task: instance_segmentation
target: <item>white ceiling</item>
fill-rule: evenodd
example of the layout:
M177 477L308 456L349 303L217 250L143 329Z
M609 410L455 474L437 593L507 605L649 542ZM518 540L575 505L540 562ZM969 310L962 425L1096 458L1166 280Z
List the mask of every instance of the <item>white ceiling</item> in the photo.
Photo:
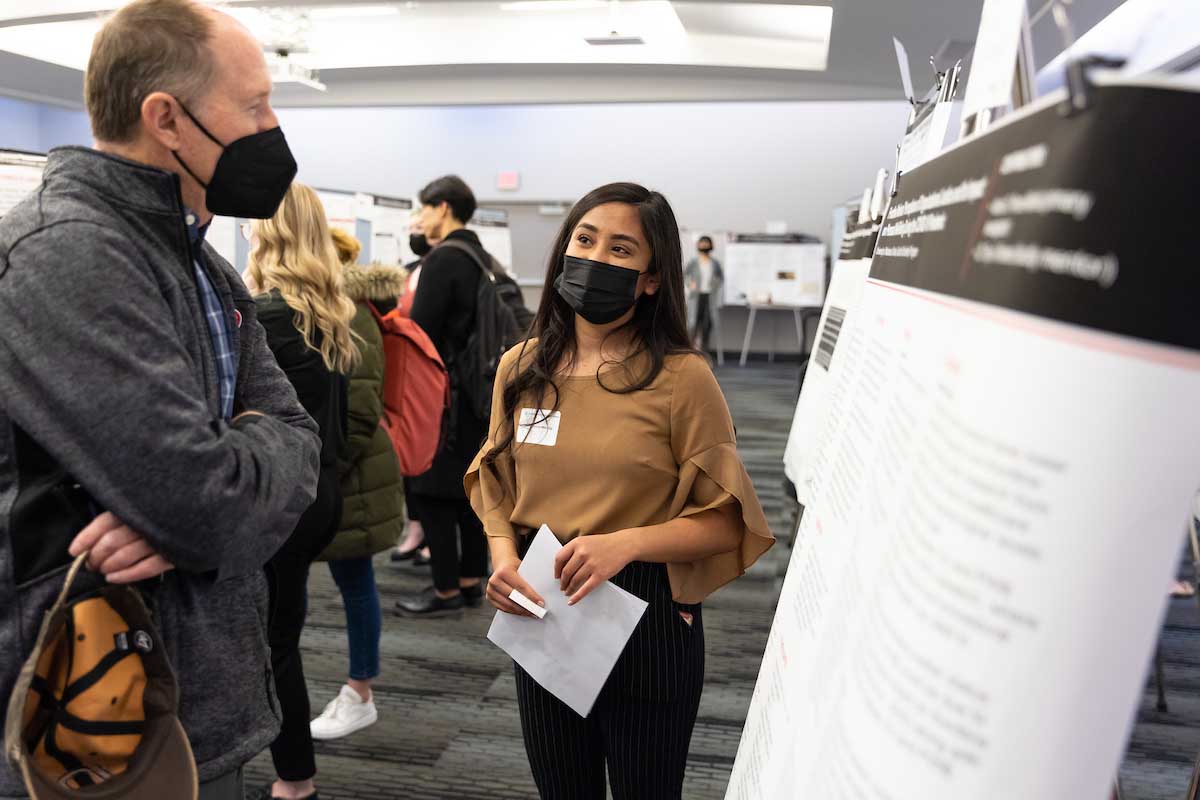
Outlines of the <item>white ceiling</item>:
M276 105L396 105L637 101L901 99L891 36L897 36L907 45L918 90L933 80L926 60L947 40L973 41L983 0L808 0L806 7L773 0L765 2L621 2L615 17L608 2L577 0L554 9L539 3L466 0L422 0L394 3L360 0L241 1L225 4L269 44L299 49L291 59L318 70L325 92L288 83L277 87ZM74 106L80 105L82 71L100 13L117 4L114 0L0 0L0 93ZM1121 0L1075 0L1071 7L1076 32L1086 30L1119 4ZM1047 62L1063 48L1060 37L1048 14L1033 30L1039 64ZM583 40L612 32L643 37L645 45L596 47ZM1043 0L1028 0L1035 14Z

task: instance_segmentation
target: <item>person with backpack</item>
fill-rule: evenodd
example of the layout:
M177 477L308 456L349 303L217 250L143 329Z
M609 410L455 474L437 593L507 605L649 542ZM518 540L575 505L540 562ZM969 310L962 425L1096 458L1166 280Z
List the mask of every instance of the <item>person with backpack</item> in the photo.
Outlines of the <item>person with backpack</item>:
M422 261L422 272L411 310L411 318L429 335L451 374L451 400L447 441L428 472L409 481L409 490L420 509L420 517L432 558L433 585L417 595L399 598L394 609L402 616L419 617L460 615L466 605L479 606L483 598L483 579L487 572L488 554L483 529L463 491L462 476L487 435L492 377L511 333L497 333L499 329L516 328L515 319L496 295L489 268L490 258L476 234L465 227L478 207L470 187L458 176L446 176L433 181L420 192L421 222L426 236L441 242Z
M406 273L398 269L379 266L363 267L355 263L362 247L356 239L337 228L330 231L340 261L346 294L357 306L350 328L358 338L361 360L351 373L346 414L346 438L337 462L343 503L340 523L334 540L317 558L328 562L329 570L341 594L345 612L349 654L349 676L346 684L310 725L313 740L339 739L373 724L379 719L372 692L372 681L380 675L381 606L371 556L393 546L401 534L404 517L404 502L399 463L386 430L379 424L384 414L384 341L375 315L390 312L403 288Z

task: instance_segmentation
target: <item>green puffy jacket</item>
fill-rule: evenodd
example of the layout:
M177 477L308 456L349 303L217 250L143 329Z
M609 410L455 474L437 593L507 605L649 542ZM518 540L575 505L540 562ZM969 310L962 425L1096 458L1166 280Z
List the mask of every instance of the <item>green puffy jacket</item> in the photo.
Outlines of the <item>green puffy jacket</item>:
M381 311L391 309L404 287L406 273L394 268L344 265L345 290L358 307L351 327L361 339L362 360L351 376L347 417L347 438L338 459L344 503L338 535L318 559L329 561L369 556L394 546L402 531L405 519L403 485L398 461L387 433L380 426L383 409L384 358L382 335L367 303L373 300Z

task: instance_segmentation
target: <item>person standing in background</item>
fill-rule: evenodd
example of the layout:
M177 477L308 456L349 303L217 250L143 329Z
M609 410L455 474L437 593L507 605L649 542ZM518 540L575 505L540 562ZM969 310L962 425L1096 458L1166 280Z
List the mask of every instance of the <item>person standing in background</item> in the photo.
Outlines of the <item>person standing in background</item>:
M697 256L689 261L685 269L685 282L688 293L694 297L696 310L694 323L690 333L692 342L705 353L709 352L709 341L712 328L714 310L719 307L724 278L722 266L718 260L712 255L714 246L710 236L701 236L697 243Z
M341 264L346 294L357 306L351 326L360 343L361 359L351 375L347 411L347 435L338 466L343 504L339 530L333 542L321 553L342 596L345 611L349 649L349 680L310 725L312 737L320 741L341 738L376 723L379 715L372 694L372 681L380 675L381 606L371 556L394 546L403 528L404 506L400 466L388 434L380 425L384 407L383 395L385 362L382 336L374 313L385 314L394 308L406 277L402 270L380 266L362 267L355 263L361 247L357 240L337 228L331 231Z
M463 489L462 477L487 433L488 420L477 417L463 387L454 385L454 371L451 367L452 399L449 438L428 472L408 481L410 503L414 501L431 553L434 584L422 593L397 600L395 612L405 617L460 615L465 605L480 605L483 597L482 579L487 570L487 548L481 523L472 510ZM426 237L442 242L423 259L420 278L410 316L428 335L449 368L465 355L469 338L475 329L477 293L483 273L472 257L446 243L454 240L474 250L484 265L491 262L477 235L465 227L476 211L476 199L466 183L454 175L435 180L420 192L421 220Z
M341 516L342 497L339 485L338 456L346 437L347 377L361 357L350 326L357 309L344 292L342 270L333 246L323 206L313 189L294 182L274 218L253 223L247 278L257 295L258 314L275 358L295 388L302 404L319 426L322 442L317 497L267 568L271 597L268 631L275 682L282 714L282 731L270 747L278 780L263 790L262 798L317 798L314 780L316 769L310 726L310 707L299 644L306 616L308 579L311 563L335 536Z

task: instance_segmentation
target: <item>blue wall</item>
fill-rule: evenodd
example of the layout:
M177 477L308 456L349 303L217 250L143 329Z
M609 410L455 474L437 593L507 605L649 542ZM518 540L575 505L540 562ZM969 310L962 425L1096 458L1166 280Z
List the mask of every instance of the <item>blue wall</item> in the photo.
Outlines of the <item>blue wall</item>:
M41 106L37 104L0 97L0 148L34 151L41 151L40 124L38 112Z
M768 220L786 220L791 228L825 237L830 225L830 208L871 184L878 167L891 167L909 108L903 102L786 102L778 103L708 103L400 108L287 108L278 114L300 165L300 179L315 186L409 196L438 174L460 173L484 200L570 200L609 180L638 180L668 193L682 223L691 228L760 230ZM92 144L85 112L0 98L0 147L45 151L62 144ZM516 193L495 191L496 174L502 170L519 170L523 186Z
M45 152L54 147L68 144L91 145L92 139L86 114L82 111L63 108L20 100L0 97L0 148Z
M61 145L81 145L90 146L93 141L86 112L43 105L39 110L40 141L43 152Z

